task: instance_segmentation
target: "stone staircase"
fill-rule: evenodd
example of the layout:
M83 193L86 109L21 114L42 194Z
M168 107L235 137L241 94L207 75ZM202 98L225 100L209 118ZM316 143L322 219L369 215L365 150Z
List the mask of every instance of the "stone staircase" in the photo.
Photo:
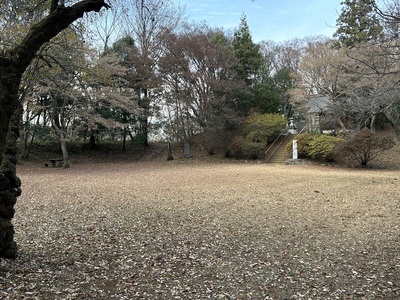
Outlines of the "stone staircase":
M287 153L285 147L286 149L286 145L294 139L295 139L296 135L287 134L287 135L283 137L279 143L274 147L268 150L268 153L266 153L266 162L271 163L284 163L291 155L292 154Z

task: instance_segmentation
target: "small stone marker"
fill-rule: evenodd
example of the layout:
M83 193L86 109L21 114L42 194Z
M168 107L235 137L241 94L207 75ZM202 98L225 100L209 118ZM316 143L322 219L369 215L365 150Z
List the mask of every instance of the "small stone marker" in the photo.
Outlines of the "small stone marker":
M184 143L183 152L183 157L186 158L191 158L192 156L191 157L190 144L187 142Z

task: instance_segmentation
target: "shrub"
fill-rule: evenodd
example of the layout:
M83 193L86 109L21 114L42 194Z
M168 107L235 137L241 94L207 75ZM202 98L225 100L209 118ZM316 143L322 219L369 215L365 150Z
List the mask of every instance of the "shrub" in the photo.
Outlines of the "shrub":
M309 150L310 144L315 136L315 134L308 133L304 133L304 134L299 135L297 139L297 145L298 155L300 158L303 157L309 157L308 152L309 154Z
M372 132L368 129L363 129L363 130L353 134L347 136L342 142L338 144L335 150L336 155L344 156L345 158L355 160L359 162L361 166L366 166L368 162L372 161L374 159L386 150L392 148L395 144L394 138L392 134L382 133L376 133Z
M246 158L247 159L253 159L262 158L264 155L268 141L276 137L285 129L287 122L283 116L276 114L264 114L254 113L247 118L244 125L242 135L233 139L227 152L227 156L233 156L238 159Z
M335 145L342 140L337 137L326 135L308 133L304 133L297 136L297 143L298 157L302 158L321 159L329 161L333 161L335 154ZM287 152L292 153L292 141L286 145Z
M336 137L327 135L315 135L311 140L309 143L307 151L308 151L308 156L313 159L321 159L329 161L333 161L334 159L334 153L335 145L342 140L341 139L341 138Z
M239 159L256 159L260 158L264 155L265 149L265 144L263 143L258 143L250 142L246 140L242 137L236 137L231 142L229 151L228 151L226 156L229 157L233 156L234 158Z
M238 132L232 130L214 129L209 129L200 134L196 135L196 137L192 140L197 140L202 146L205 151L210 155L212 155L225 152L233 142L233 139Z
M285 128L287 124L286 120L283 116L276 114L262 114L254 113L247 118L245 123L244 130L245 139L250 142L259 143L264 143L264 145L272 138L279 135Z
M309 149L309 145L315 135L316 134L307 133L303 133L297 136L297 145L298 157L301 158L305 158L309 157L308 155ZM286 145L286 151L291 154L293 150L292 145L292 141Z
M244 156L244 158L253 159L258 159L264 156L265 150L265 144L261 143L256 143L250 142L245 140L243 144L242 143L241 151Z

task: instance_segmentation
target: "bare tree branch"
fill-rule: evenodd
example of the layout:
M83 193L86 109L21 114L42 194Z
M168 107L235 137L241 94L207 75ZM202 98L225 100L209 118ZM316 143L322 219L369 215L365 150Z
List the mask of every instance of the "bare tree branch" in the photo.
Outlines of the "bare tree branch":
M13 61L17 62L16 65L18 68L21 75L28 66L41 46L70 25L76 20L83 16L84 13L93 12L91 11L98 12L102 7L109 8L111 7L103 1L105 0L83 0L69 7L60 7L51 13L40 22L32 27L21 43L12 53Z

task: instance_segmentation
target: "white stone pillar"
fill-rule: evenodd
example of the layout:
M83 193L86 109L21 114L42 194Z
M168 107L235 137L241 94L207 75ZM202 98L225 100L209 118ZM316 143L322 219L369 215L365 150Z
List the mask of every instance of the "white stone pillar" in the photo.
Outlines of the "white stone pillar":
M298 159L297 144L297 140L293 140L292 142L293 154L293 160L297 160Z

